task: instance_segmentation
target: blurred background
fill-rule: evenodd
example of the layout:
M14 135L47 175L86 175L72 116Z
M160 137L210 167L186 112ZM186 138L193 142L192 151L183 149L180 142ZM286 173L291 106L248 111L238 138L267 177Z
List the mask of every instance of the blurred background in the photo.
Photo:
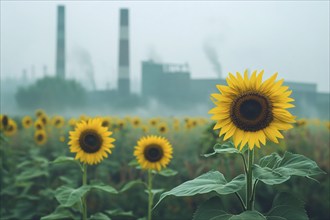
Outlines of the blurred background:
M313 220L329 219L330 195L329 140L330 136L329 107L329 1L132 1L2 1L1 8L1 56L0 157L1 219L47 220L54 219L80 219L80 213L76 206L59 209L58 190L62 185L77 189L81 184L81 174L77 166L70 163L56 164L52 162L62 156L75 157L68 148L69 132L75 129L76 123L97 116L102 120L102 126L111 130L116 141L112 154L98 165L88 167L88 182L100 181L119 190L128 182L141 179L146 182L146 173L132 166L133 150L140 137L147 135L160 135L167 138L173 146L173 158L168 167L178 172L175 176L156 176L153 185L155 189L169 190L210 170L219 170L229 180L244 172L240 159L234 155L224 155L205 158L203 154L212 152L214 144L223 142L207 113L214 105L210 99L210 94L216 92L216 84L224 84L229 72L265 71L264 79L278 71L278 79L285 79L284 84L291 88L296 107L290 110L297 118L294 128L283 133L284 138L277 144L269 142L256 152L256 162L263 156L276 152L282 155L287 151L301 154L315 161L327 174L317 176L313 179L293 177L285 183L273 186L258 184L255 208L264 214L270 210L275 196L278 192L290 192L304 202L308 217ZM93 219L137 220L146 216L147 200L143 185L138 185L118 195L111 195L98 191L92 191L87 195L88 215ZM192 219L195 212L200 205L216 193L191 197L168 197L153 212L154 219L175 220ZM221 208L235 214L243 212L235 195L221 196Z
M42 108L50 112L70 116L87 112L91 115L112 113L118 115L132 114L144 116L157 115L169 116L180 115L207 116L207 111L212 105L209 97L212 92L216 92L215 84L224 84L228 73L258 70L265 70L265 78L276 72L293 91L296 107L292 112L300 117L329 119L329 1L259 2L193 1L184 2L162 1L158 2L130 1L121 2L95 1L1 1L1 112L19 114L31 113L37 108Z

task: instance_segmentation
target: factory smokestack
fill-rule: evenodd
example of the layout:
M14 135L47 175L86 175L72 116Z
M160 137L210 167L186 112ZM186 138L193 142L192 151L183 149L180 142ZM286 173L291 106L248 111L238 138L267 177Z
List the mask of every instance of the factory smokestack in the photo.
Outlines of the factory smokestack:
M120 94L123 95L128 95L130 92L129 68L129 13L128 9L120 9L120 18L119 39L119 65L118 69L119 73L118 79L118 89Z
M65 78L65 7L63 6L58 6L57 11L57 39L56 58L56 76L63 79Z

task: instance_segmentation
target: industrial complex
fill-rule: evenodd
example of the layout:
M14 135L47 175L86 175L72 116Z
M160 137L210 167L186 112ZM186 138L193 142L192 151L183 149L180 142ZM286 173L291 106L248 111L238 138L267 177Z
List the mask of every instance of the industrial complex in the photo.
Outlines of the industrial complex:
M141 92L139 95L131 92L130 87L130 34L129 9L120 9L119 35L118 68L118 75L117 90L112 90L108 89L104 90L92 90L88 92L88 103L94 106L107 106L115 108L128 108L132 110L136 107L146 106L152 100L170 108L182 110L187 109L192 109L196 106L201 105L205 105L208 109L212 104L209 98L210 94L216 92L216 84L226 84L224 79L219 78L215 79L192 79L188 64L172 64L158 63L152 60L141 61ZM327 119L329 118L329 93L317 93L317 84L307 83L286 82L285 84L293 91L292 97L295 98L295 107L292 112L300 117L317 117ZM65 6L58 6L57 11L57 27L56 62L56 76L65 79L66 75L65 68L66 64L65 53L65 37L66 33L65 26Z

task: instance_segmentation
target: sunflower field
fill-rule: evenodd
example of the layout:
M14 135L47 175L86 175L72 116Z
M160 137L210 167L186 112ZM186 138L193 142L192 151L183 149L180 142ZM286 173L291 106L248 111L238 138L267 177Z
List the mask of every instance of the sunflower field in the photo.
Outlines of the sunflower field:
M156 117L152 118L103 116L89 116L85 115L69 118L58 115L48 115L42 110L37 110L35 114L22 117L11 115L1 115L1 219L82 219L81 205L88 207L86 214L89 219L147 219L148 196L152 195L155 203L162 193L169 190L185 181L190 180L210 170L219 170L228 180L239 174L242 165L237 156L228 153L223 156L206 157L202 155L212 153L214 144L224 143L223 139L214 128L215 123L206 118L189 117L181 118L170 117L166 118ZM329 122L312 119L297 119L294 128L283 133L284 137L278 144L270 143L262 150L256 151L255 160L273 152L283 155L285 151L305 155L315 161L324 172L329 173ZM304 203L309 219L327 219L329 215L329 175L317 175L315 179L294 177L285 183L272 186L259 183L254 207L265 212L271 208L274 196L279 192L292 192ZM197 219L196 212L203 202L214 196L215 192L191 197L169 197L152 209L153 219ZM154 168L160 172L153 176L152 194L148 193L148 178L151 174L137 165L143 160L141 149L150 141L141 137L155 138L167 152L164 161ZM98 135L111 136L107 140L103 139L104 151L99 152L96 159L85 156L69 142L74 139L79 146L79 140L71 138L85 131L86 147L91 151L95 150L91 148L94 138L87 132L97 128L97 120L101 125ZM240 213L242 208L234 195L223 195L219 204L234 213ZM85 181L91 186L85 193L75 189L83 184L83 168L78 160L87 161ZM157 148L153 148L145 158L157 161ZM151 166L142 161L142 166ZM80 128L76 127L76 123L81 123Z

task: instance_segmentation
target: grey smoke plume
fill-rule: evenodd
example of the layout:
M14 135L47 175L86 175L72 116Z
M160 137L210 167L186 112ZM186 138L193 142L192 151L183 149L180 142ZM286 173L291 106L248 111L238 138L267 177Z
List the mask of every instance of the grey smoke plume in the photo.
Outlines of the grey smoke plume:
M213 46L209 43L204 43L204 51L208 59L211 63L213 67L213 68L220 79L222 76L222 72L221 65L220 63L218 54L214 46Z
M78 77L79 81L83 78L87 79L85 81L87 82L80 82L86 85L84 86L93 90L96 90L96 86L94 76L94 69L91 56L89 52L86 49L82 48L75 48L73 55L74 66L75 72L77 71L80 76Z

